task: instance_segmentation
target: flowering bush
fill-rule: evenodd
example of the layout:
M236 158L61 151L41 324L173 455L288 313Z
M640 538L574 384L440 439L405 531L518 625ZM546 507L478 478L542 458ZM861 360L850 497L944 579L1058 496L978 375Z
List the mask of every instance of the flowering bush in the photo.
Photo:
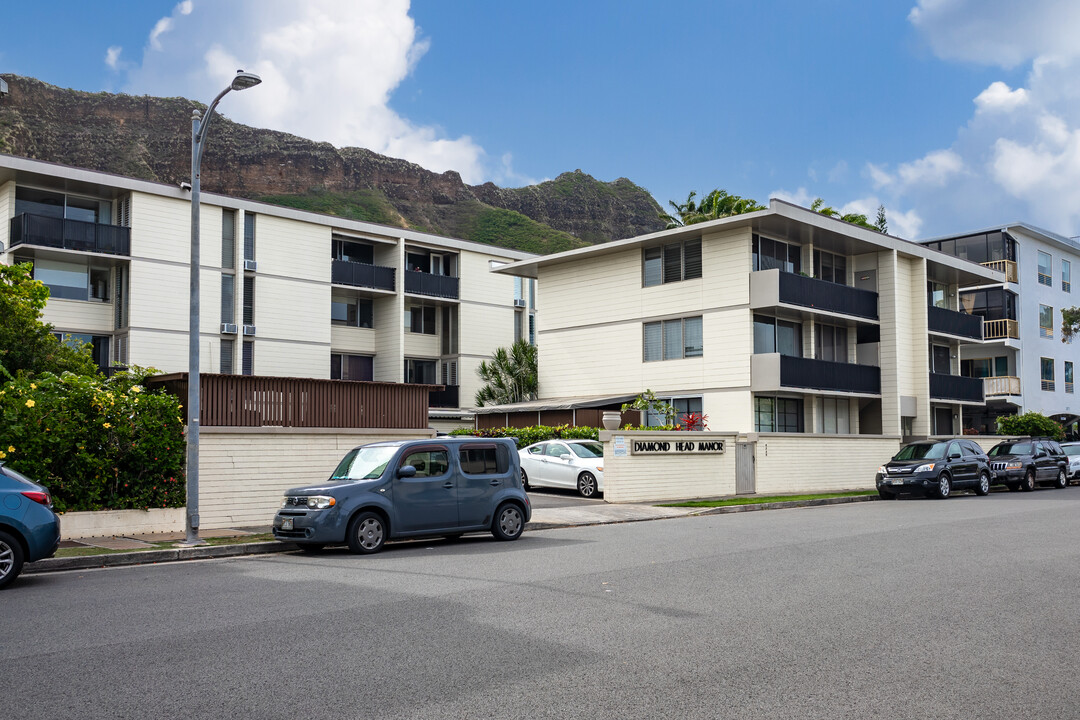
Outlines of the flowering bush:
M133 368L109 378L93 375L39 373L29 378L22 375L0 386L0 460L51 490L57 511L178 507L185 505L183 420L179 400L171 395L146 391L142 381L155 371Z

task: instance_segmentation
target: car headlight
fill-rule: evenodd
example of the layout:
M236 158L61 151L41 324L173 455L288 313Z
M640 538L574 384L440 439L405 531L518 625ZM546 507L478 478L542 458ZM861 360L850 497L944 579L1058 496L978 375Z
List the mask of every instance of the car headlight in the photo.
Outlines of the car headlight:
M882 475L886 475L887 473L887 468L884 464L878 468L877 473Z
M281 508L285 508L289 503L289 497L285 496L282 501L280 506Z
M927 463L929 464L924 464L917 467L914 472L917 473L930 472L934 470L936 463Z
M307 502L308 509L326 509L336 505L336 499L330 496L309 496Z
M1017 470L1022 469L1022 463L1018 461L1011 461L1006 463L1005 469L1010 470Z

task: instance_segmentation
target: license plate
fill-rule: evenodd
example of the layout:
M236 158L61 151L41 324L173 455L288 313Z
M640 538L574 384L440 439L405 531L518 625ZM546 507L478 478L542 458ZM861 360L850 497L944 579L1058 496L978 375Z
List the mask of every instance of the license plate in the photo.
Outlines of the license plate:
M904 483L904 479L902 478L893 478L888 481L893 485L903 485Z
M293 530L293 518L283 518L281 529L284 530Z

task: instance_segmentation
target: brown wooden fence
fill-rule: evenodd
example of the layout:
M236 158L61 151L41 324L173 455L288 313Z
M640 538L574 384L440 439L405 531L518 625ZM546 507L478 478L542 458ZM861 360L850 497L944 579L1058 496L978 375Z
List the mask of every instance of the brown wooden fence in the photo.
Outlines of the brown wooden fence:
M429 392L441 386L393 383L270 377L200 374L201 426L258 427L266 426L336 428L427 428ZM187 397L187 372L153 377L146 384L152 387L160 387L177 396L186 407Z

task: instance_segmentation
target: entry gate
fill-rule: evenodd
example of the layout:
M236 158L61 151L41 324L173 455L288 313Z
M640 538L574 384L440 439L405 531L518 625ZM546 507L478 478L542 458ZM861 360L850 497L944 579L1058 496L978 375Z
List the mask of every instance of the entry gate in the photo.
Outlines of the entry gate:
M755 494L755 463L754 450L755 442L736 442L736 494Z

